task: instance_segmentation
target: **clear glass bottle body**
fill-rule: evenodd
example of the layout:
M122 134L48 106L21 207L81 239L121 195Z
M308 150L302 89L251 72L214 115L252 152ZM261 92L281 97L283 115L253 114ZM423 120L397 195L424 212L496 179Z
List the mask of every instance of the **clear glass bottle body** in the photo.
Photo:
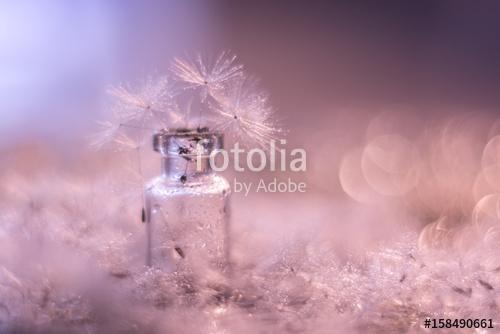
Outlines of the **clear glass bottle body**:
M211 272L225 273L228 269L230 244L229 235L229 201L230 187L228 182L221 176L215 174L210 167L208 156L220 143L220 136L208 133L189 132L185 132L164 134L164 138L155 139L155 149L162 154L162 174L149 182L146 187L147 260L147 265L168 271L188 271L195 274L207 275Z

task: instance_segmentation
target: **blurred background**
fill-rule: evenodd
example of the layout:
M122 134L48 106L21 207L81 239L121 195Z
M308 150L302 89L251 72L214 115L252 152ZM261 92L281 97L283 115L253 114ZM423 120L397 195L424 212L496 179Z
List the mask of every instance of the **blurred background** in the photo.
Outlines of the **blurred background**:
M307 181L310 206L300 205L301 215L290 209L290 194L259 198L266 203L259 216L270 215L263 223L295 220L303 225L305 214L309 225L316 220L321 226L333 216L335 221L353 225L353 233L359 234L357 224L369 225L371 220L383 221L399 220L397 210L409 211L406 202L410 198L410 211L427 224L449 210L469 212L486 190L473 194L485 146L500 128L495 120L500 102L500 45L498 41L500 5L497 1L322 1L305 3L300 1L70 1L2 1L0 5L0 135L0 170L29 170L50 160L47 169L54 171L78 165L86 150L89 135L96 130L95 121L107 118L106 109L109 103L105 88L121 83L136 83L151 73L168 71L171 58L200 52L214 56L222 50L231 50L271 95L272 103L283 126L289 130L288 148L304 147L308 154L307 172L292 175L296 181ZM87 162L87 172L98 174L113 169L100 156L100 163ZM389 205L389 213L380 213L381 207L366 209L366 202L380 203L380 198ZM253 207L246 204L236 211L243 218ZM154 175L159 168L156 160L144 168ZM365 235L372 237L375 232L368 230Z
M334 1L307 3L296 1L217 1L208 3L204 1L11 1L1 0L0 5L0 130L2 134L0 144L3 149L28 138L45 141L57 146L63 146L85 134L94 120L99 118L105 105L105 87L121 82L133 82L155 71L165 72L172 57L202 51L212 55L228 48L237 54L250 72L260 77L264 86L270 91L276 108L290 130L313 132L326 127L333 136L340 121L334 121L335 117L348 109L353 122L363 122L368 116L389 108L411 108L422 117L432 118L441 113L454 113L457 109L478 112L496 112L500 97L497 91L500 81L500 46L498 40L500 5L497 1Z

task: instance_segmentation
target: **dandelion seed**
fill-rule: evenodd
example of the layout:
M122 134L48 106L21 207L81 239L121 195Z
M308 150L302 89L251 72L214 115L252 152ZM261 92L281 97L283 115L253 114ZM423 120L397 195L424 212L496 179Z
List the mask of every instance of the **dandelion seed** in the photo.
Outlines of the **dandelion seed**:
M275 138L281 131L275 124L267 95L259 90L254 80L248 79L243 72L243 66L235 63L236 56L224 51L212 64L205 64L199 54L194 61L175 58L172 68L173 75L185 85L184 89L193 89L194 96L178 94L167 77L149 77L140 88L134 90L124 85L110 88L109 93L117 99L112 110L116 121L100 123L105 129L93 138L93 146L98 148L110 142L116 144L122 148L138 148L148 135L155 130L177 126L190 127L201 127L215 123L214 130L224 132L247 146L256 144L266 150L269 146L269 141ZM133 128L142 129L142 134L134 132ZM210 120L211 115L217 120ZM205 103L207 96L211 98Z
M143 146L147 136L144 134L140 135L136 137L133 137L124 133L120 133L114 138L113 142L117 144L118 144L118 149L137 149Z
M111 87L107 92L117 99L117 103L114 107L115 114L123 123L127 123L131 121L139 120L143 126L152 120L162 127L170 123L175 123L183 119L174 100L175 93L167 77L163 76L158 78L149 77L145 82L138 90L134 90L128 87L123 86Z
M239 78L243 75L243 65L235 64L236 56L227 52L222 52L212 66L207 66L199 53L194 61L185 59L175 58L172 67L172 71L177 78L186 84L185 88L192 89L201 88L200 92L201 100L203 103L208 95L217 98L232 80Z
M275 124L273 117L273 111L268 102L268 95L258 90L255 80L247 78L234 84L226 97L219 97L218 103L211 104L211 108L215 113L217 117L215 124L214 130L220 131L226 133L247 146L258 144L261 148L268 149L270 140L276 140L278 135L281 131Z
M121 123L117 121L97 121L98 125L103 129L96 133L91 136L90 146L95 149L98 150L102 148L113 141L117 135L121 127Z
M90 147L97 150L101 149L107 146L113 147L117 150L137 149L142 146L149 137L148 133L151 129L125 124L116 120L112 121L99 121L97 122L102 129L90 137Z

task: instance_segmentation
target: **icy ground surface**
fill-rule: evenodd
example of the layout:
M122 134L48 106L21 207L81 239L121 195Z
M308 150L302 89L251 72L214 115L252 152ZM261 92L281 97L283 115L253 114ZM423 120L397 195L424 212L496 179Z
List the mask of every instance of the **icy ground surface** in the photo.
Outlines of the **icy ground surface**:
M286 197L278 204L276 197L234 198L233 237L233 272L230 276L196 277L189 266L171 274L144 268L144 227L140 221L140 195L119 175L95 179L46 173L31 177L13 172L2 175L0 209L0 332L61 333L378 333L427 332L422 326L424 318L474 318L499 320L500 261L494 236L498 232L496 227L448 230L443 238L443 220L429 225L422 230L406 229L375 242L368 242L365 236L375 234L374 230L355 223L371 219L347 208L340 210L331 199ZM354 231L339 228L347 220Z

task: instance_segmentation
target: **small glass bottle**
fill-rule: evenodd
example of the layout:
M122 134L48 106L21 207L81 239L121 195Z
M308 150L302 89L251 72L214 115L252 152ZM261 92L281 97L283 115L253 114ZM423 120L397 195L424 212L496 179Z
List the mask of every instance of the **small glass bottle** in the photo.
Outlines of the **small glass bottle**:
M147 183L145 197L146 205L147 243L147 265L168 271L188 271L194 274L206 275L210 272L224 273L228 270L229 256L229 201L230 187L226 179L214 173L211 168L209 156L212 151L222 148L222 134L211 132L206 128L188 129L164 130L154 135L153 140L154 150L162 154L162 174Z

